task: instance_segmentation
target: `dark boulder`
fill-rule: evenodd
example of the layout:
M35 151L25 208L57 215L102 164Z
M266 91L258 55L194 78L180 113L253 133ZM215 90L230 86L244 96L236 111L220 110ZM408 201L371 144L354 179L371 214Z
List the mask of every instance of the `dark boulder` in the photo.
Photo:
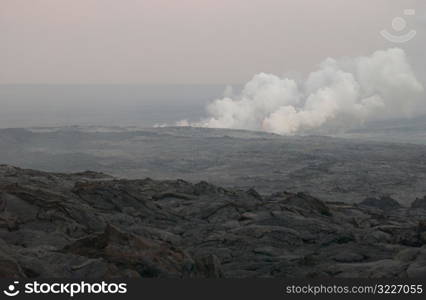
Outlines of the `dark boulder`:
M143 277L190 277L191 271L195 269L194 263L190 257L182 251L166 244L153 241L143 237L121 231L114 226L108 225L103 233L91 236L81 239L70 245L65 247L63 251L91 258L102 258L108 262L120 267L135 271Z
M379 198L377 198L371 197L367 198L360 203L360 205L365 206L377 208L384 210L391 210L401 208L401 206L397 201L392 198L388 196L383 196Z
M411 208L417 209L418 208L426 209L426 196L422 198L416 198L416 200L411 204Z

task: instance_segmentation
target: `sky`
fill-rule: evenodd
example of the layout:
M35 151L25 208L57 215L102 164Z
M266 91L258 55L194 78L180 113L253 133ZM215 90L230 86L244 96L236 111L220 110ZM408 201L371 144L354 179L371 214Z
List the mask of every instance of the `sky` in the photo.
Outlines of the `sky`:
M280 75L293 72L308 73L327 57L357 56L368 55L377 50L395 46L378 33L383 29L391 30L391 22L394 17L403 16L403 9L416 8L416 17L407 17L408 27L418 29L418 37L403 45L419 70L424 70L424 36L419 27L425 24L425 0L372 0L368 1L350 0L188 0L0 0L0 84L235 84L247 82L253 75L262 72Z

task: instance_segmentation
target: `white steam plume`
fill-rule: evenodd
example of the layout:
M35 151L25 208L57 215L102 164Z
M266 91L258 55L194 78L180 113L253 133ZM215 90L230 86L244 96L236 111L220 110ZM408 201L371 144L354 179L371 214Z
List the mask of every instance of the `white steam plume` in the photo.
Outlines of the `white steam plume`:
M335 60L330 58L321 63L318 70L310 74L304 82L263 73L255 75L252 80L247 83L240 94L234 97L229 96L214 101L207 106L208 118L194 123L184 120L177 123L178 126L186 126L262 130L285 135L322 130L339 130L371 120L402 117L409 117L419 112L419 107L424 111L423 86L416 78L403 50L395 48L384 51L378 51L368 57L361 57L349 59Z

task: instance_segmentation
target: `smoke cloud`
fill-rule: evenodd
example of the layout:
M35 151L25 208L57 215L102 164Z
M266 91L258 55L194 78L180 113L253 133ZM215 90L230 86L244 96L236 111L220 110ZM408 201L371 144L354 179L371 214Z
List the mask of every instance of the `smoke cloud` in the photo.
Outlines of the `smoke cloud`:
M223 99L218 99L210 103L207 108L208 117L198 122L190 122L183 120L177 123L178 126L185 126L260 130L285 135L312 132L331 132L340 131L363 123L367 121L394 118L409 117L424 112L423 86L417 79L403 50L398 48L394 48L383 51L378 51L367 57L348 58L337 60L329 58L320 64L318 70L309 74L305 80L297 80L264 73L257 74L245 85L240 94L231 97L229 89Z

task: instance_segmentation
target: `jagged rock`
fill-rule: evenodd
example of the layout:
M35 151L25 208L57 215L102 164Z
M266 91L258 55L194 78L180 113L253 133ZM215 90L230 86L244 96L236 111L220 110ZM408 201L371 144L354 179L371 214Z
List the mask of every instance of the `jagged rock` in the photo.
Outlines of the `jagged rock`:
M365 257L362 255L358 253L351 251L344 251L346 252L341 252L339 253L335 256L333 258L335 261L344 263L359 262L363 261Z
M415 208L413 209L419 208L426 209L426 196L423 198L416 198L416 200L411 204L411 208Z
M197 272L204 275L207 278L223 278L224 276L223 272L221 268L221 265L218 259L214 254L204 256L195 258L196 268Z
M281 202L287 205L291 205L307 210L311 212L316 212L326 216L332 216L329 208L323 201L304 193L300 192L296 194L280 193L272 195L273 198L284 197Z
M72 244L65 247L63 251L91 258L101 258L117 266L123 267L129 270L134 270L143 277L187 277L191 275L191 271L194 267L193 261L182 251L169 246L165 244L161 244L132 234L122 232L113 226L108 225L102 234L87 237L77 241Z
M401 205L395 200L388 196L383 196L379 198L367 198L360 203L360 205L373 207L378 208L384 210L389 210L401 208Z
M11 256L5 253L0 249L0 278L24 278L26 277L20 266L18 264Z
M408 276L412 278L425 278L426 276L426 247L421 247L423 248L418 249L410 261L412 262L410 264L406 271Z
M379 261L356 263L358 264L348 263L341 263L336 265L331 268L337 277L350 278L388 278L405 277L406 275L405 271L408 266L407 263L402 262L390 259L377 260Z
M12 166L0 166L0 277L63 278L162 277L184 278L193 277L210 278L257 277L319 277L330 276L353 277L414 277L423 275L425 263L424 250L426 238L425 212L421 209L400 207L392 199L384 198L364 201L362 205L323 201L305 193L282 192L269 195L260 195L253 190L246 191L222 188L205 182L194 184L181 180L160 181L151 179L135 180L116 179L100 173L89 172L62 174L20 169Z

